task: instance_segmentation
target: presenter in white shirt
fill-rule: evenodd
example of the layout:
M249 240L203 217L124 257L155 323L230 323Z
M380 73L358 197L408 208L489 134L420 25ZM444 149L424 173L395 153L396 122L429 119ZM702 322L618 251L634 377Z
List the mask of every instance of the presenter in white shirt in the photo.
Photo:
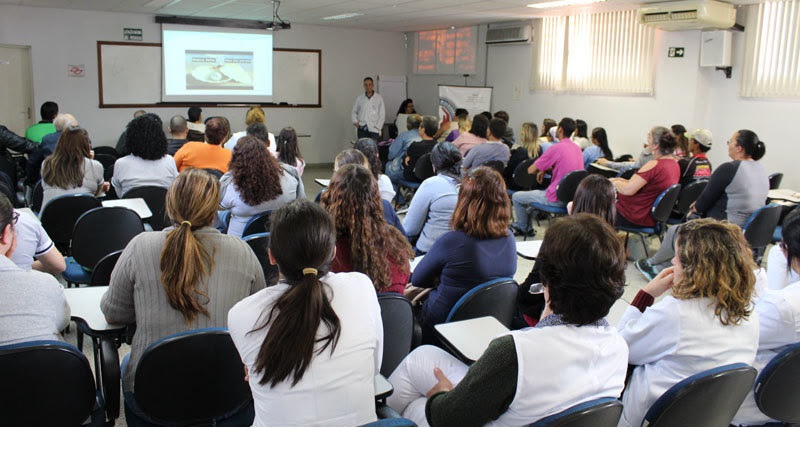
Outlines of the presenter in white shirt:
M365 93L358 96L352 110L352 121L357 130L357 138L371 138L377 141L380 140L381 130L385 120L385 107L382 97L374 91L374 83L372 77L365 77L363 83Z

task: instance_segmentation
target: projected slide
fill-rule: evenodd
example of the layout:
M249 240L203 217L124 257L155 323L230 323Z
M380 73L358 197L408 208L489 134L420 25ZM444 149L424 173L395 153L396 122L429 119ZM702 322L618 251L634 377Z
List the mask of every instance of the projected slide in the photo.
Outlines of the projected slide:
M186 50L186 88L206 90L234 89L253 90L253 52L229 52Z

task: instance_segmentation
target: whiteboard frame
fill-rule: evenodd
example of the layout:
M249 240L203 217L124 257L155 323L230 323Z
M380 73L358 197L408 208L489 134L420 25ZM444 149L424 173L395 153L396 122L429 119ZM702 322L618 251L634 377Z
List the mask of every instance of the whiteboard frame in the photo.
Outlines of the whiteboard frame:
M254 105L259 105L263 107L282 108L322 108L322 49L306 49L274 48L272 53L313 53L317 55L318 74L316 103L296 104L292 103L256 102L205 102L201 103L189 101L165 103L161 101L161 95L158 96L159 101L154 103L120 103L108 104L104 102L103 87L103 46L122 46L161 47L162 43L137 43L113 41L97 41L98 77L98 96L99 108L132 108L155 107L180 107L198 105L205 107L246 107ZM158 79L161 80L161 72ZM158 66L161 68L161 61Z

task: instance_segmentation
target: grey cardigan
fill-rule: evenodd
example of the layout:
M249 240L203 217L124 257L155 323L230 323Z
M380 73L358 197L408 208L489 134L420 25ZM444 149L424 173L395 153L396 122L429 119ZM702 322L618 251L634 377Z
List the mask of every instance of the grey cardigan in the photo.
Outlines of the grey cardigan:
M209 315L197 317L191 324L187 324L182 314L169 305L161 280L160 255L168 233L172 228L158 232L146 232L139 235L130 242L122 254L112 274L109 289L101 300L101 309L109 323L137 323L137 328L132 343L130 360L123 376L123 390L134 391L134 377L138 361L147 347L165 336L193 329L212 327L227 327L227 313L238 301L266 287L263 272L255 255L248 245L239 238L222 234L210 226L195 230L194 234L212 255L214 263L211 273L205 280L205 290L209 297L207 308Z

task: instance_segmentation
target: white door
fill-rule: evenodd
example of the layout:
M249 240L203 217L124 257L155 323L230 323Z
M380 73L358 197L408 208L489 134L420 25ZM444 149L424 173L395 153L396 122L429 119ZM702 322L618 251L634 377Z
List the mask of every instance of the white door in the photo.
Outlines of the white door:
M30 54L30 46L0 45L0 83L4 84L0 88L0 124L5 126L19 135L24 136L26 128L33 124L33 119L39 116L33 109L32 88L32 78Z

